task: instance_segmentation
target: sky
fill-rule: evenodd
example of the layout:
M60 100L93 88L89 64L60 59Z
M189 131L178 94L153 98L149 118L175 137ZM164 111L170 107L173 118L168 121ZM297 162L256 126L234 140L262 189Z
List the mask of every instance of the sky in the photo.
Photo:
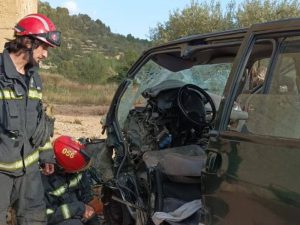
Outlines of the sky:
M80 13L89 15L94 20L99 19L107 26L109 26L112 32L124 35L130 34L137 38L144 39L149 39L149 34L150 28L156 28L158 23L164 23L168 21L170 13L172 13L177 9L181 10L189 6L190 6L191 0L122 0L42 0L42 2L48 2L52 8L61 7L69 8L68 9L71 15ZM226 7L228 0L222 0L221 3L222 7Z

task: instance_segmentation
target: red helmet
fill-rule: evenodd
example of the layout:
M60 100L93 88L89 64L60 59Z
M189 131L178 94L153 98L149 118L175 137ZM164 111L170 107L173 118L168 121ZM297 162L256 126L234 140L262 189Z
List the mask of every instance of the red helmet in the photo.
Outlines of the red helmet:
M56 28L52 21L49 18L42 14L30 14L21 19L14 28L16 36L28 36L26 35L32 36L51 46L51 47L60 46L61 36L59 31L56 31Z
M64 168L65 172L72 173L77 172L83 169L89 164L90 158L88 154L84 151L85 147L82 143L75 139L69 136L64 136L64 135L55 139L53 143L54 155L55 153L56 160L59 165Z

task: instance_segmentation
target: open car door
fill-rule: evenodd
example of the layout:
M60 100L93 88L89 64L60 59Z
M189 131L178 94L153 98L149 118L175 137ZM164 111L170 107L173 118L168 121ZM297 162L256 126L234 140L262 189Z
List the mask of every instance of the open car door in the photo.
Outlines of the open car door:
M300 19L291 19L252 26L248 31L237 56L227 84L224 93L225 98L221 101L215 129L211 131L208 149L208 159L202 175L203 193L203 198L207 214L205 224L248 225L266 224L279 225L287 224L292 225L300 224L300 181L299 177L300 163L300 29Z

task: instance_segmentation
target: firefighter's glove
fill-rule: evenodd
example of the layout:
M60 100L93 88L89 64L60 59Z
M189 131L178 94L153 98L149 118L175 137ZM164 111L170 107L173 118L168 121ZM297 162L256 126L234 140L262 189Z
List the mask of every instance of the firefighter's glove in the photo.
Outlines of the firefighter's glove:
M35 131L30 140L33 146L36 148L44 146L50 138L51 137L53 136L54 128L54 123L55 119L48 116L44 110L42 110L39 121L38 126L37 126Z
M103 214L103 204L99 197L97 196L93 196L93 199L87 204L90 206L94 209L96 215L100 215Z

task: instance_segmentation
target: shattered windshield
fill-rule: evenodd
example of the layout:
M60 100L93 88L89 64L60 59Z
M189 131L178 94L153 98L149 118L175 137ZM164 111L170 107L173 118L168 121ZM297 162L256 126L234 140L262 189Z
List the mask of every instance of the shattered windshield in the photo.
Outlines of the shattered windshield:
M198 86L210 93L218 95L222 95L225 85L231 69L232 63L207 64L195 65L193 67L179 71L174 72L167 69L156 63L152 60L150 60L145 64L144 64L135 76L131 83L125 92L121 99L118 110L118 119L121 129L123 128L124 122L130 110L136 106L145 106L146 100L142 97L141 93L145 90L152 87L164 82L173 80L182 82L186 84L193 84Z

